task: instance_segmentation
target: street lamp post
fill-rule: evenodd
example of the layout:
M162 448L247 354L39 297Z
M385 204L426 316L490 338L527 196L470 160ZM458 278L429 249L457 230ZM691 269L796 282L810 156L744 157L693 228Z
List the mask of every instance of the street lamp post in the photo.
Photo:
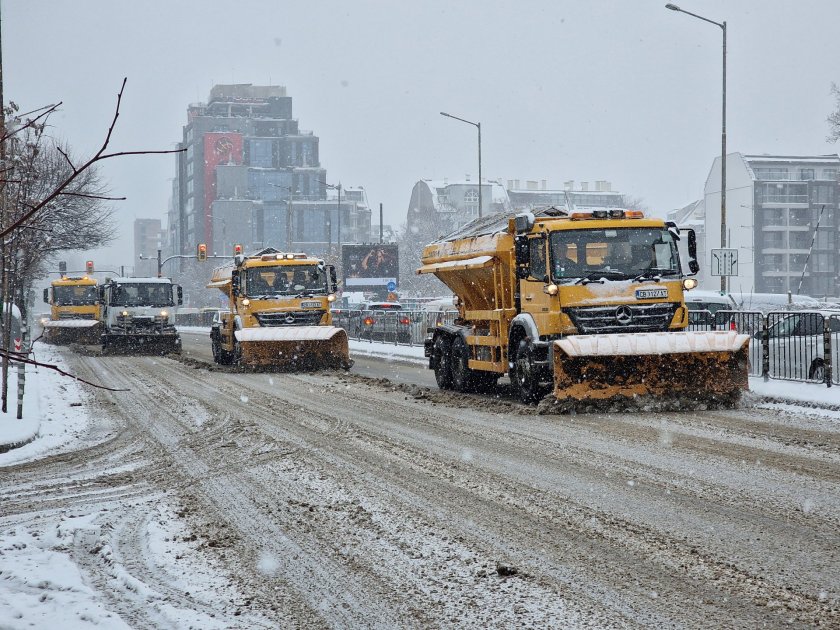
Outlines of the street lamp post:
M669 3L664 6L670 10L683 13L719 27L722 31L722 119L721 144L721 248L725 248L727 244L726 233L726 37L727 29L726 22L717 22L685 10L674 4ZM727 283L727 276L721 275L721 291L726 293Z
M482 216L482 170L481 147L481 123L467 120L444 112L440 112L441 115L447 117L475 126L478 132L478 167L479 171L478 175L479 181L479 196L478 215L480 219Z

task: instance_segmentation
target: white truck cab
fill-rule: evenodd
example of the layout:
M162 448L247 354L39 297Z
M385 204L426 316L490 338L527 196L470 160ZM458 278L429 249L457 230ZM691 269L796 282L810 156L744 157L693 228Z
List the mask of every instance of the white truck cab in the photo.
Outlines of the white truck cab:
M127 278L120 277L109 279L99 287L103 323L102 344L103 350L119 346L137 350L180 352L181 340L175 326L174 308L183 303L182 287L173 284L169 278Z

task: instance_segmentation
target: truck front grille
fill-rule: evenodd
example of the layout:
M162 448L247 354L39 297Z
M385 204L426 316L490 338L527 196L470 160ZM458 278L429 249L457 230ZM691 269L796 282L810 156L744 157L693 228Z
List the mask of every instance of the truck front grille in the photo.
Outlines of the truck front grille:
M631 304L591 307L580 307L563 309L571 319L580 334L616 333L627 332L662 332L667 331L677 309L679 305L675 303L657 303L653 304Z
M319 324L325 313L325 310L307 310L305 311L271 312L256 312L255 316L261 326L266 327L295 326L314 326Z
M59 320L91 320L96 319L95 314L91 313L87 313L83 314L62 312L63 313L59 313Z

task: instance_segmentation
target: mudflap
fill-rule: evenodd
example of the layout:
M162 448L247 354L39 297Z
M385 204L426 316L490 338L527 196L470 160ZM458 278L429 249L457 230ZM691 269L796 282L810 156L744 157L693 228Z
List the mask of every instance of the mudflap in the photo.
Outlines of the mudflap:
M748 389L748 352L749 336L730 331L710 331L706 332L675 332L571 336L554 342L554 397L560 407L569 409L614 410L623 408L672 409L731 407L737 405L742 392Z
M241 351L240 364L247 367L258 368L272 367L295 370L348 369L354 364L349 355L349 342L345 329L329 326L290 326L286 327L247 329L236 331L235 335Z

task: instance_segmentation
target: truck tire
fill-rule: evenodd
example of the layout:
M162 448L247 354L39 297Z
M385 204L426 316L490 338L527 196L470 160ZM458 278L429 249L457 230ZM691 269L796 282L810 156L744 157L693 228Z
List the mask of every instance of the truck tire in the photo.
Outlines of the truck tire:
M440 389L451 389L452 385L451 357L451 340L444 335L438 335L435 340L433 348L435 369L434 369L436 381Z
M545 393L545 389L540 384L539 375L534 365L533 356L533 350L530 344L524 340L519 340L512 376L512 383L520 400L527 404L533 404L539 401Z
M475 381L475 372L468 367L469 353L469 349L462 336L457 336L451 346L451 360L450 364L452 389L461 392L470 392L474 391Z

